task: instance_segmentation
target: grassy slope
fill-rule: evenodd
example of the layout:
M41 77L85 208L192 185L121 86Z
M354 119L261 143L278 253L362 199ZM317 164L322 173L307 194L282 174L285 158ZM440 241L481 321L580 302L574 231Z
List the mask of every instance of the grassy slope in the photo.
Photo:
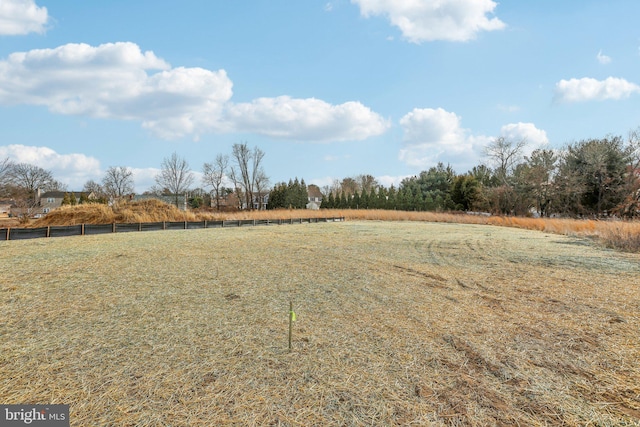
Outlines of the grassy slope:
M612 252L575 238L499 227L405 222L350 221L343 223L276 226L252 228L154 232L1 242L0 264L8 266L0 278L0 395L5 403L70 403L72 425L297 425L587 425L633 425L640 421L640 348L637 337L640 326L640 256ZM287 309L292 299L299 319L294 328L294 352L287 352Z

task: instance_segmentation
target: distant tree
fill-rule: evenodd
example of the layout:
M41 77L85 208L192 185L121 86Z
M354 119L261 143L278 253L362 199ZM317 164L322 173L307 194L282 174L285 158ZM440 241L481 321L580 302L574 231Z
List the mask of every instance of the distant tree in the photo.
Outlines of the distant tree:
M395 188L392 184L387 193L386 208L386 209L393 210L397 209L397 198L396 200L397 193Z
M63 201L62 199L61 205L64 206L71 205L71 198L69 194L70 193L65 192L65 193L63 197Z
M503 137L497 137L485 149L485 155L489 161L494 167L495 174L501 184L508 184L508 180L516 165L520 163L523 157L523 153L527 143L526 139L513 140Z
M451 198L457 209L467 211L473 209L475 204L481 197L481 185L475 177L471 175L460 175L455 178L452 187L451 194Z
M601 215L616 208L626 197L625 191L627 187L627 176L630 171L628 166L632 163L633 153L633 147L626 145L620 136L585 140L568 146L559 171L559 179L564 180L574 187L580 190L579 199L573 201L578 203L572 208L579 213ZM573 191L569 188L565 187L563 191Z
M0 161L0 197L7 197L9 192L10 174L13 164L8 157Z
M260 210L264 208L263 204L264 202L264 196L268 187L270 182L269 177L265 173L261 166L258 171L254 174L254 178L255 189L258 195L258 209Z
M333 209L336 207L335 202L335 200L333 192L329 192L327 196L322 198L321 206L319 206L323 209Z
M87 200L83 203L101 203L106 204L108 201L107 197L102 185L92 180L88 180L84 185L83 190L83 194L89 195L93 193L93 198Z
M43 191L51 191L59 189L61 184L54 179L52 173L49 171L37 166L25 163L13 164L9 171L9 175L8 179L16 186L24 191L31 198L35 197L36 191L39 189Z
M528 194L534 202L536 211L543 217L549 215L549 208L554 197L555 186L553 182L557 172L558 156L553 150L543 149L539 149L532 152L530 156L525 158L526 162L523 168L523 177L526 184L526 190Z
M349 208L348 199L348 198L344 191L343 193L342 190L339 195L338 205L337 207L341 209L345 209Z
M417 176L406 178L402 181L398 190L398 197L396 205L397 209L402 210L413 210L417 208L414 205L416 199L414 194L419 193L422 201L427 200L427 194L434 201L435 209L452 209L456 206L451 200L450 192L452 187L453 181L456 176L455 172L450 165L445 166L443 163L438 163L435 167L431 167L428 171L423 171ZM440 200L442 204L438 204Z
M112 167L114 166L108 168L102 181L102 187L104 192L107 197L113 200L117 200L134 192L133 172L130 168L123 166Z
M223 194L224 187L223 186L224 178L229 166L229 157L226 155L218 154L213 162L209 163L204 163L202 182L205 187L209 187L212 189L214 200L215 198L216 209L220 210L220 201Z
M269 195L269 202L266 209L281 209L287 207L287 196L288 188L287 184L283 183L277 183L271 191Z
M366 209L362 203L362 201L359 192L356 190L351 198L350 197L349 203L349 207L352 209Z
M340 188L341 192L346 196L344 197L352 196L355 192L355 191L359 189L359 184L354 178L348 177L342 180L340 184Z
M87 193L83 192L80 195L79 205L80 204L86 204L91 202L91 201L88 197Z
M166 158L162 161L160 173L156 177L156 183L158 187L166 189L170 194L174 196L175 207L179 207L179 195L187 192L193 182L194 178L187 161L179 156L174 152L170 157Z
M378 188L378 192L376 196L375 207L377 209L386 209L387 207L387 192L385 188L381 185Z
M362 174L355 177L361 191L362 192L366 192L370 194L372 189L376 189L379 185L378 181L372 175L366 174Z
M256 183L261 176L263 188L267 187L268 180L262 167L262 163L265 153L257 147L252 150L249 149L247 143L233 144L232 153L232 157L235 164L231 169L230 175L236 186L236 191L239 195L244 194L245 206L249 209L253 209L253 203L254 193L256 189Z

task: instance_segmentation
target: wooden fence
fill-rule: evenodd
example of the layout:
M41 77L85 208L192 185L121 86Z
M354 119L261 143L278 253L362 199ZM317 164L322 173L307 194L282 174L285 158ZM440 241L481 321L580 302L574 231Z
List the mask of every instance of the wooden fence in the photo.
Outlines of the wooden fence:
M155 222L151 223L124 223L102 224L84 224L69 226L52 226L33 228L0 228L0 240L20 240L37 238L60 237L84 235L91 235L140 231L171 230L179 230L213 228L293 224L328 222L337 222L344 221L344 217L327 217L325 218L300 218L269 220L265 219L255 220L196 221Z

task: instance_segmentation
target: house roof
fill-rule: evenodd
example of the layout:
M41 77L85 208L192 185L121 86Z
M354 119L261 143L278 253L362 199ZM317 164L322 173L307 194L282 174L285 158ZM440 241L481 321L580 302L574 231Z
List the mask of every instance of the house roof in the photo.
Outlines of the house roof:
M314 185L309 185L307 188L308 196L314 198L322 198L323 196L318 186Z

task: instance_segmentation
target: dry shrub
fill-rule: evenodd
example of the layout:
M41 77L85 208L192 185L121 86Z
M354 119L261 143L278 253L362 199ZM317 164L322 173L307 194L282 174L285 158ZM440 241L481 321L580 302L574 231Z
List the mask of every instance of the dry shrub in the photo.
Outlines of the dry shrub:
M627 223L616 223L618 224L613 224L600 232L599 237L602 243L609 248L620 250L627 252L640 252L640 225Z

